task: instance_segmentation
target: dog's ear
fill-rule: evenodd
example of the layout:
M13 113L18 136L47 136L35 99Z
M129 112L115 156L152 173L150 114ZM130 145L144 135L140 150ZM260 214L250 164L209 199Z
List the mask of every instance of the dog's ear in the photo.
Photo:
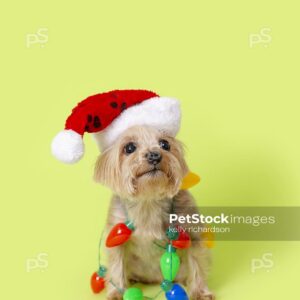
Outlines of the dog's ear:
M99 183L104 183L105 179L105 174L107 171L107 155L103 154L101 155L99 155L95 164L94 171L94 180Z
M96 162L94 170L94 179L95 181L107 186L111 188L115 188L118 184L116 181L120 178L119 169L119 161L117 156L116 158L116 152L115 154L113 150L105 151L105 152L99 156Z
M180 164L180 165L182 172L183 176L187 175L189 171L189 168L186 162L185 157L185 148L186 148L184 144L180 141L175 139L176 146L176 155Z
M135 190L132 182L131 173L127 169L122 176L122 160L123 162L122 154L119 149L120 148L116 145L103 152L99 157L96 162L94 170L94 179L95 181L104 185L110 188L114 193L121 194L132 195Z

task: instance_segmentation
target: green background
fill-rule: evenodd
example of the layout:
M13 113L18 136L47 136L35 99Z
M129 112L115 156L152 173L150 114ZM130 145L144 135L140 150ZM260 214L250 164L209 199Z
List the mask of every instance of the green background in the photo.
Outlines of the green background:
M65 119L75 104L89 95L113 89L146 88L165 96L173 96L181 99L183 114L182 128L179 137L187 146L187 160L191 169L201 175L202 183L191 190L200 205L255 205L284 206L299 205L300 188L299 183L300 151L299 132L299 52L299 1L199 1L140 1L40 1L8 1L1 9L1 153L1 299L88 300L105 298L105 293L95 296L90 291L88 279L97 266L97 243L106 218L110 191L92 182L93 166L98 152L90 136L85 136L86 154L83 160L75 166L64 165L56 161L50 154L50 142L54 135L63 128ZM299 242L217 242L213 250L213 269L208 283L220 300L285 299L299 299ZM272 253L273 266L251 272L251 260L261 258L265 253ZM47 43L26 44L28 34L36 34L40 28L47 28ZM47 254L47 262L38 268L26 270L28 260L36 259L41 252ZM269 41L262 36L261 42L251 46L249 42L252 34L259 34L264 27L268 29ZM159 287L143 287L145 296L155 295Z

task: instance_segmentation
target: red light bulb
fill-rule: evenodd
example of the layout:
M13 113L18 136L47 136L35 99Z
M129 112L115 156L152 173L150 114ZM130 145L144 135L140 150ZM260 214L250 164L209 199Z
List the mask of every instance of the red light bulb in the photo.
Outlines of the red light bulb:
M100 293L105 287L105 280L104 278L107 270L105 266L101 265L100 266L98 272L93 273L92 277L91 278L91 282L90 280L91 287L94 293Z
M105 282L104 278L99 276L97 272L94 272L91 278L91 287L94 293L96 294L101 292L105 287Z
M113 247L118 246L128 241L134 229L132 222L128 221L125 223L119 223L114 226L110 232L106 240L106 246L109 247Z
M179 249L185 249L190 247L191 245L191 240L189 235L182 227L178 226L177 229L179 234L178 239L172 241L172 246Z

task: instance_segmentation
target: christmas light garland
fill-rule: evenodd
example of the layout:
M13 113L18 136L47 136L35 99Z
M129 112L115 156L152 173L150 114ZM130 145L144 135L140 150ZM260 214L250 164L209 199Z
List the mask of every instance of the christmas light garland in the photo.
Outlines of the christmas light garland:
M99 253L98 257L99 263L99 268L97 272L93 273L91 280L91 287L94 293L100 293L105 287L105 282L107 281L114 286L119 293L123 295L123 300L141 300L145 299L152 300L156 299L164 292L167 300L189 300L187 293L181 285L173 282L180 268L180 259L177 253L176 254L177 249L188 249L191 245L191 240L189 235L181 226L169 226L166 232L168 242L166 246L159 245L158 243L154 242L155 245L161 248L165 249L165 253L161 256L160 263L161 271L164 279L160 285L161 289L153 298L144 296L142 290L136 287L132 287L124 290L116 286L114 282L111 279L105 280L105 275L107 270L105 266L101 264L101 253L100 249L102 244L103 232L99 242ZM115 247L126 243L130 238L134 230L135 230L134 223L129 219L127 211L125 210L127 221L124 223L118 223L112 228L106 240L106 247ZM201 180L196 174L190 172L183 181L181 189L187 189L196 184ZM173 203L172 201L171 212L173 212Z
M158 246L165 249L165 253L161 256L160 263L161 271L164 279L161 285L161 290L154 298L146 297L145 298L140 288L133 287L123 290L117 287L111 279L107 281L114 286L123 296L123 300L140 300L145 299L154 300L163 292L165 292L166 299L171 300L188 300L188 297L183 287L178 284L173 282L180 268L180 259L176 251L178 249L185 249L191 246L191 241L189 235L180 226L172 227L171 226L166 230L166 235L169 241L165 248L164 247L154 242ZM118 223L112 228L106 240L106 247L115 247L123 244L127 242L135 228L132 221L128 220L124 223ZM100 251L103 233L99 243L99 270L93 274L91 278L91 287L94 293L99 293L105 288L105 276L107 270L105 266L101 265Z

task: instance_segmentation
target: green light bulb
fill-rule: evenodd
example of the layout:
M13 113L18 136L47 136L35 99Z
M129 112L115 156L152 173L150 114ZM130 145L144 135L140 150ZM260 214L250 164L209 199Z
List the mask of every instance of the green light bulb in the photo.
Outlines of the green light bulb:
M173 281L175 278L179 270L180 264L180 259L176 252L176 249L169 245L166 252L163 254L160 260L161 271L164 279L166 280Z
M141 290L142 289L136 288L130 288L126 290L123 296L123 299L126 300L143 300L143 294Z

